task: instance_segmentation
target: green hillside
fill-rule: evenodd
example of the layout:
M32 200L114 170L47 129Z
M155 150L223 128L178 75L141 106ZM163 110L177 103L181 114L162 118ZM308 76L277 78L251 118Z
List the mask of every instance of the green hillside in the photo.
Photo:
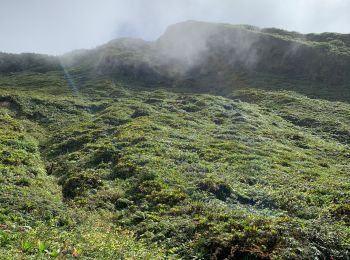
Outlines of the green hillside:
M59 57L30 54L0 54L0 253L1 259L297 259L348 259L350 255L350 99L349 77L346 71L349 66L349 36L336 34L306 35L274 29L261 29L253 27L188 22L170 28L156 43L127 39L116 40L93 50L78 51ZM189 28L200 34L191 39L179 36ZM186 59L178 53L178 46L187 42ZM293 56L285 49L294 43L299 45ZM260 58L247 65L251 53ZM281 55L288 57L281 62Z

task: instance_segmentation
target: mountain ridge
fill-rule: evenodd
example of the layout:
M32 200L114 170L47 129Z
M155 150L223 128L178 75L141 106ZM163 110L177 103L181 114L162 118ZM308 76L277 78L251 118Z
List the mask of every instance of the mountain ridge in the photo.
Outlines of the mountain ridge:
M164 85L176 88L186 85L189 91L224 94L228 94L233 89L247 86L269 89L284 89L298 91L306 95L329 99L346 101L350 99L349 95L350 77L347 72L350 67L349 35L324 33L325 34L302 34L275 29L262 29L251 26L208 23L204 22L189 21L170 26L162 36L154 42L148 42L141 39L133 39L129 38L117 39L93 49L76 51L59 57L39 56L32 54L25 54L17 56L17 61L9 67L0 66L1 72L21 71L20 67L16 69L16 64L24 63L23 69L40 72L40 67L51 70L62 70L62 66L71 71L85 70L87 74L92 73L104 74L113 80L113 77L121 77L133 81L145 82L152 85ZM38 66L29 69L25 64L31 64L36 57ZM6 55L2 53L2 60L6 59ZM16 60L15 56L10 56L12 60ZM319 95L325 91L327 95ZM12 64L8 62L2 64Z

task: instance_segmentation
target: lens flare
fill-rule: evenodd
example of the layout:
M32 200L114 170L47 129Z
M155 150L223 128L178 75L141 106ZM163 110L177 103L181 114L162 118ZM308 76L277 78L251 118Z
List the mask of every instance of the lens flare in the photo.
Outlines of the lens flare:
M69 72L65 67L61 61L60 64L60 65L67 81L69 87L73 94L73 95L77 96L79 93L79 91L77 85L75 84L73 79Z

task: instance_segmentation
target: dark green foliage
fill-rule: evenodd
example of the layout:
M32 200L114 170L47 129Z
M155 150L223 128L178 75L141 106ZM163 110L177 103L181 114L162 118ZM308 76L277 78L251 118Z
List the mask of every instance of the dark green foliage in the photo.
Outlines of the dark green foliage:
M145 116L149 116L150 114L151 113L147 110L142 108L137 108L131 116L131 118L135 118Z
M9 73L25 71L46 72L54 70L61 70L61 67L58 58L52 56L44 55L40 55L32 53L14 54L0 53L0 74L5 73Z
M347 204L345 204L335 205L333 209L331 210L331 214L333 215L336 220L340 221L342 220L348 224L350 224L350 206L348 202Z
M62 190L64 198L68 198L72 199L76 197L76 196L80 196L84 194L86 191L99 188L102 184L98 177L94 176L85 175L81 174L82 175L75 176L64 181L62 185Z
M217 181L210 179L204 179L204 180L198 183L198 188L201 190L209 192L215 195L218 199L222 200L226 200L230 196L232 192L230 186L223 181Z

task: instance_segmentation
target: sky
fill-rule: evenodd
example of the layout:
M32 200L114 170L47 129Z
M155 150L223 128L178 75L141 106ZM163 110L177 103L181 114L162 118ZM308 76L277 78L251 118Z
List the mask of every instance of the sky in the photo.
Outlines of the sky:
M350 0L0 0L0 52L8 52L12 53L31 52L59 55L75 49L93 48L115 38L122 37L136 37L151 41L157 39L169 25L183 21L192 20L238 24L249 24L261 27L275 27L305 33L313 32L318 33L327 31L345 33L350 33Z

